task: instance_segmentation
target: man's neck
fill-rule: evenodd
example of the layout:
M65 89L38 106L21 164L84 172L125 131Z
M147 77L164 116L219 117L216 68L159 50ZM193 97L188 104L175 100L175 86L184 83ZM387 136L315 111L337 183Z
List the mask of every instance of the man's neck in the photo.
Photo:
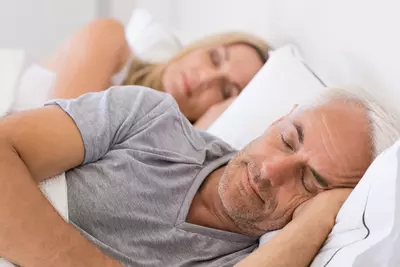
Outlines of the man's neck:
M238 227L234 223L225 211L222 203L218 193L218 185L224 171L225 167L222 167L212 172L204 181L202 185L194 197L190 207L188 215L186 221L190 223L216 229L238 233L242 233Z

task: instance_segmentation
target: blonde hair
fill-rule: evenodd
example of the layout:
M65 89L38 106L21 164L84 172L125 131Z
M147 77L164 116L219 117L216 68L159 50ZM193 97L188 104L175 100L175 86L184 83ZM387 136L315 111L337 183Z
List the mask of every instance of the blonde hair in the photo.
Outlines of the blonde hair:
M268 53L271 48L267 42L251 34L235 32L228 33L207 36L190 44L182 49L179 53L166 62L162 63L150 63L142 61L137 58L133 59L126 78L123 83L125 85L140 85L152 88L163 92L162 75L165 68L169 63L181 58L198 49L218 46L222 45L227 46L237 44L244 44L254 48L264 63L268 60Z

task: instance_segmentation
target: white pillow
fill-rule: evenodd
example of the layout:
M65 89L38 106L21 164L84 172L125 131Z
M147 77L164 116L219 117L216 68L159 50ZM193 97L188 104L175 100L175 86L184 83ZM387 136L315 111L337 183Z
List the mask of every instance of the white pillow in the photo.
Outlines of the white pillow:
M400 140L391 147L381 154L371 165L364 176L344 204L338 214L336 224L320 252L314 260L312 267L322 266L337 267L372 267L376 266L395 267L400 266L400 236L400 194L396 191L400 190Z
M15 93L15 89L17 85L19 76L22 69L25 58L25 51L18 49L0 49L0 95L1 93L0 102L0 117L1 117L7 114L12 106L14 98Z
M269 60L267 62L229 108L211 125L208 131L222 139L238 149L242 148L251 141L262 134L270 124L290 111L294 105L311 98L322 91L325 86L307 67L298 53L295 47L290 45L271 52Z
M160 62L169 59L183 48L182 44L175 34L169 29L152 17L152 15L144 9L135 9L133 12L131 17L125 28L126 38L134 54L141 59L150 62Z
M400 249L400 196L397 192L400 188L400 140L375 160L357 186L346 201L338 214L336 224L323 247L312 263L312 267L326 266L331 267L371 267L375 266L396 267L400 266L400 255L395 251ZM319 93L324 87L314 75L305 66L293 48L285 47L274 52L269 60L239 97L215 123L210 127L209 131L225 140L239 150L250 141L257 137L275 120L289 111L294 103L298 103ZM270 232L261 237L260 243L264 243L277 232Z

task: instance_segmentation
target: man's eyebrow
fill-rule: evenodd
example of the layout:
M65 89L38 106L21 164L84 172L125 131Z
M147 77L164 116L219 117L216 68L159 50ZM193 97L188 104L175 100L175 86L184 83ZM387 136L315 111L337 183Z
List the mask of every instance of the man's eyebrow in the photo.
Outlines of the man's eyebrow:
M298 123L294 123L294 128L295 126L297 133L299 142L301 143L299 144L303 144L304 140L304 136L303 129L302 125Z
M314 169L311 167L309 167L311 172L315 178L318 183L319 184L324 188L329 188L329 185L326 179L322 176Z

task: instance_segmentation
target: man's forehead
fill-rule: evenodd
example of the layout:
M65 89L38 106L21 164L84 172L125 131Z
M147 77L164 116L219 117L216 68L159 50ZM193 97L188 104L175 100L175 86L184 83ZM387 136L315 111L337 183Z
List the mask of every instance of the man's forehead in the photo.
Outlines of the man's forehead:
M337 177L358 177L363 174L370 162L371 142L369 132L368 122L365 111L360 105L353 105L348 102L342 101L338 101L316 106L300 106L293 113L292 120L294 124L300 124L304 135L305 143L307 150L310 149L318 154L312 153L313 158L310 163L315 165L315 167L324 173L331 174L336 174Z
M365 110L358 105L347 104L350 102L340 101L332 102L319 105L305 105L299 106L288 116L291 123L295 125L300 125L305 134L312 134L312 131L320 134L332 140L336 140L347 143L347 140L341 140L345 136L352 137L357 136L362 132L367 133L366 136L368 136L369 126L368 118L367 118Z
M306 118L315 116L316 114L320 114L321 112L322 111L318 109L317 110L318 106L307 104L302 104L304 105L300 105L295 108L288 114L287 118L292 122L298 120L296 121L300 120L305 117Z
M299 105L294 109L292 113L291 112L292 117L306 117L310 116L312 117L316 115L320 115L325 113L333 116L337 115L341 115L344 113L360 112L364 113L364 111L358 103L354 101L348 101L341 99L336 99L319 104L313 103L303 104Z

